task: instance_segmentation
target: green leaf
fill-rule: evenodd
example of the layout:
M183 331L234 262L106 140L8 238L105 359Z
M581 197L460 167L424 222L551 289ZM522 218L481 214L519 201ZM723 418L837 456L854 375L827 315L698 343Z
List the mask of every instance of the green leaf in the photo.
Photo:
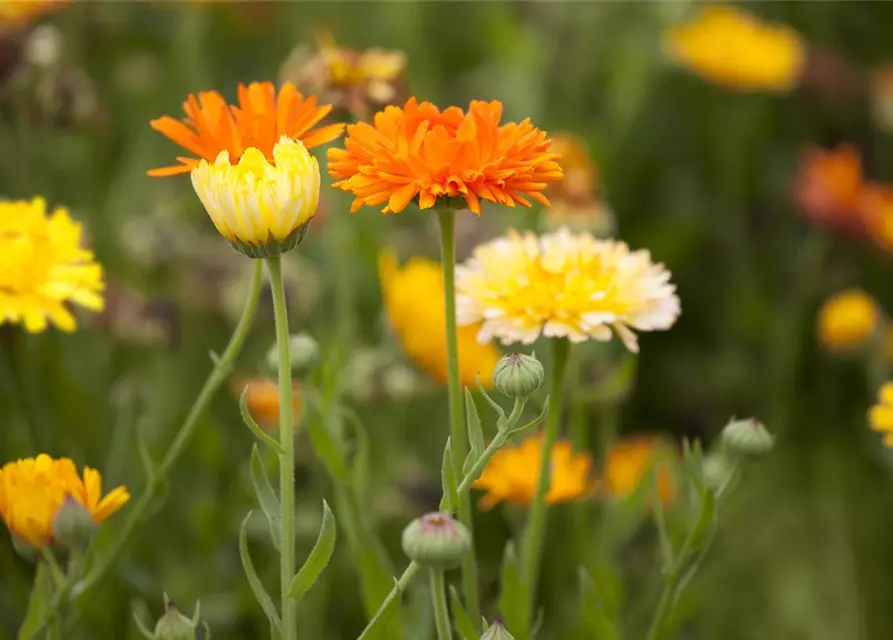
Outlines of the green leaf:
M281 532L281 524L279 512L279 501L271 484L264 467L256 442L252 447L251 462L251 476L258 502L267 520L273 545L277 551L281 548L280 538Z
M337 483L349 483L349 473L343 448L334 438L332 434L325 425L325 416L319 411L315 411L313 416L308 411L307 430L313 450L323 463L329 474Z
M135 611L131 611L138 630L143 637L149 640L155 640L155 635L149 628L143 620L141 616Z
M346 407L341 407L341 411L346 421L352 425L354 438L354 452L350 464L350 471L352 486L358 500L361 504L365 502L370 475L370 445L368 433L356 412Z
M145 475L150 481L154 481L158 477L157 466L151 454L147 440L146 427L148 420L146 417L137 421L136 425L138 449L139 455Z
M34 636L44 619L49 615L53 589L50 571L43 561L38 563L25 617L18 632L18 640L25 640Z
M444 451L442 466L442 484L443 496L440 505L440 510L445 512L452 513L458 508L459 501L457 480L455 474L455 467L453 462L452 445L450 437L448 437Z
M466 415L468 436L470 447L470 453L463 467L463 472L467 473L475 462L479 459L485 448L484 436L481 421L471 392L466 387L465 392Z
M515 636L517 640L528 640L530 636L530 617L528 591L523 582L517 560L513 541L508 541L504 551L501 572L501 591L498 603L498 608L503 621L511 634Z
M281 621L278 615L275 605L258 577L249 553L247 541L247 530L248 524L253 512L249 512L243 521L240 529L239 540L239 546L241 562L250 586L261 607L270 621L271 625L277 629L281 635Z
M379 609L369 624L357 640L378 640L384 637L384 632L388 630L389 624L391 620L400 607L400 602L402 594L402 590L398 581L393 579L393 588L396 592L395 596L387 605L384 609Z
M579 567L578 572L580 591L580 602L583 622L588 637L597 638L601 640L619 640L619 635L616 620L616 610L613 606L613 596L599 589L585 568Z
M698 549L708 537L712 531L716 520L716 498L712 491L706 491L702 494L701 503L701 510L697 521L688 538L688 546L693 549Z
M546 396L544 400L543 407L540 414L535 418L522 426L511 429L508 434L509 437L519 434L536 425L541 423L546 416L548 412L550 400L549 396Z
M454 586L449 587L450 608L453 618L454 626L463 640L480 640L480 634L475 627L474 623L464 607Z
M480 376L478 374L477 380L477 384L479 391L491 407L493 407L499 416L502 422L503 425L507 419L506 415L504 411L501 406L490 397L485 390L480 380Z
M247 398L248 388L246 386L241 395L239 404L242 417L244 422L258 439L269 447L280 457L284 452L280 444L259 426L250 414L247 404Z
M211 629L207 621L204 621L203 624L204 633L204 637L203 640L211 640L212 635L211 633Z
M335 519L328 504L323 499L323 519L317 540L305 563L291 581L287 595L298 603L315 583L329 562L334 551L336 538L336 526Z
M670 539L668 533L663 505L660 495L659 487L660 469L658 465L652 466L651 499L651 503L654 514L654 518L658 531L661 556L666 571L670 569L675 561L674 554Z

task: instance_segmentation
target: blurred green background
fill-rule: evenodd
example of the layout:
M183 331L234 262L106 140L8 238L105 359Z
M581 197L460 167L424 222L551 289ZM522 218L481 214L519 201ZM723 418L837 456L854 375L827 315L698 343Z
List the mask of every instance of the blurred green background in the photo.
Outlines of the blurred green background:
M866 376L864 363L831 357L817 348L813 316L823 297L849 285L863 287L891 310L890 258L869 246L808 225L791 204L792 178L805 145L859 144L870 177L893 181L891 138L876 131L864 100L838 101L801 90L785 96L735 95L669 65L662 56L661 32L692 9L688 3L469 2L171 3L73 2L13 36L27 40L37 25L60 47L58 60L41 70L3 65L0 191L6 199L44 195L51 204L66 204L84 224L117 299L154 299L154 325L137 312L99 321L83 316L78 333L33 335L5 327L0 352L0 459L9 460L43 451L102 469L109 487L124 482L137 493L143 484L132 429L142 419L160 455L210 370L209 351L222 349L234 324L250 265L216 236L186 178L152 179L145 171L170 164L180 150L147 125L162 114L179 117L187 93L214 88L233 100L238 82L273 80L290 51L327 28L344 47L380 46L405 51L411 94L444 106L475 98L503 100L508 120L530 117L544 130L573 132L586 141L598 166L620 238L668 264L684 310L672 331L644 336L633 387L622 408L620 433L653 432L711 440L730 415L758 415L779 438L771 459L753 468L721 515L720 536L692 593L692 616L679 637L697 639L876 640L893 634L893 558L890 471L886 454L864 422L878 380ZM302 249L285 258L291 281L292 328L308 331L329 348L350 336L353 406L368 430L373 463L367 505L398 572L404 566L398 535L407 521L438 502L438 460L448 430L444 391L399 369L360 366L380 356L390 364L402 357L383 325L375 260L381 247L437 256L430 217L413 210L388 218L369 208L349 217L348 200L332 190ZM116 568L87 600L74 638L136 638L130 607L159 613L162 590L189 610L197 598L218 640L264 637L269 629L245 581L236 547L239 522L254 505L247 468L252 438L241 423L235 398L223 388L172 478L169 500L139 531ZM796 28L811 44L867 69L893 60L893 4L848 2L772 3L748 5L753 12ZM300 609L305 638L356 638L365 622L352 556L340 541L332 564ZM556 507L545 555L543 640L579 637L575 558L561 525L571 506ZM647 521L617 554L627 584L625 614L629 638L643 637L660 581L653 534ZM1 535L0 637L13 637L23 614L33 569ZM321 496L331 496L331 483L305 443L299 449L299 558L311 548L319 524ZM493 616L502 548L518 517L510 508L477 517L485 613ZM236 373L254 376L273 337L269 300L263 303ZM484 237L507 225L530 225L531 215L491 207L475 232ZM275 585L276 560L259 532L251 547L260 572ZM408 618L426 618L425 598L407 598ZM585 414L596 434L604 411L592 405Z

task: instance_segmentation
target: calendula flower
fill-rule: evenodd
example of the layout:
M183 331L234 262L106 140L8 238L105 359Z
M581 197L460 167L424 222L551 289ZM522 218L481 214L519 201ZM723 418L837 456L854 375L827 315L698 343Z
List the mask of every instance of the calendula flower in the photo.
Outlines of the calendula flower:
M863 229L872 241L880 248L893 254L893 185L885 184L867 183L862 186L859 196L857 211Z
M317 161L300 142L283 136L273 148L273 162L268 161L262 152L252 147L243 152L237 164L230 163L229 151L222 151L213 164L203 160L193 169L191 175L193 187L218 231L234 248L253 258L277 256L295 247L304 238L309 221L315 214L319 196L320 177Z
M61 207L48 214L43 198L35 198L30 201L0 202L0 324L22 324L27 331L35 333L44 331L50 323L65 331L73 331L78 323L66 304L73 303L98 312L103 308L103 269L96 261L92 252L82 247L82 230L80 225L72 220L67 210Z
M819 340L824 347L830 350L844 353L851 352L864 345L876 331L882 318L881 312L874 300L862 290L851 289L836 294L824 302L818 313L816 328Z
M799 82L806 58L807 47L800 35L789 27L765 23L746 11L729 5L714 5L701 8L696 18L687 24L669 29L665 36L665 47L669 58L675 63L727 88L740 91L763 91L778 92L789 91Z
M37 548L42 548L53 541L53 520L67 498L71 498L88 511L95 523L100 523L127 503L130 496L125 486L118 487L103 497L101 473L89 467L85 467L80 477L73 461L67 458L54 459L43 453L34 458L27 458L8 463L0 469L0 515L13 535L20 540Z
M551 189L552 200L561 200L575 202L586 202L592 199L600 188L600 178L598 170L585 143L576 135L569 133L557 133L553 136L550 151L560 157L560 162L563 172L563 177Z
M470 210L479 215L482 200L514 207L516 203L531 207L528 197L544 205L550 204L543 193L548 183L561 179L562 173L545 133L534 127L529 120L499 125L503 108L500 102L472 101L467 113L455 106L441 112L435 105L410 98L403 108L391 106L375 115L374 124L360 123L348 126L344 149L329 149L329 174L338 180L333 186L355 195L351 210L356 211L365 205L384 206L383 213L398 213L416 199L420 209L428 209L447 199L462 199Z
M68 0L44 0L38 1L16 0L1 0L0 5L0 28L13 29L22 27L44 15L58 10L68 3Z
M870 427L874 430L883 434L883 444L888 447L893 447L893 382L888 381L883 384L880 389L878 395L878 404L872 407L869 412L868 416Z
M339 46L329 32L322 32L317 38L315 50L311 51L304 47L297 48L283 65L282 76L302 88L306 88L336 106L342 106L363 120L371 108L379 108L395 103L398 97L404 94L406 55L400 51L372 48L360 51Z
M191 172L203 159L213 164L224 150L230 162L237 163L248 149L256 149L271 164L275 162L274 147L285 137L298 140L308 149L330 142L339 136L344 124L335 124L313 129L331 110L331 105L316 105L316 96L304 97L292 83L284 83L277 93L272 83L264 82L238 86L238 106L228 105L222 96L215 91L200 92L197 98L191 93L182 107L188 116L180 122L166 115L150 122L153 128L198 157L178 157L179 165L150 170L148 175L160 177Z
M662 264L652 263L649 251L631 252L625 243L612 240L600 240L587 233L574 234L566 228L540 236L511 230L508 235L478 246L469 261L457 267L457 320L460 325L481 323L478 339L485 343L498 338L505 344L516 342L531 344L540 336L567 338L574 343L592 339L608 342L614 332L629 350L638 351L637 337L633 330L646 331L671 328L680 312L680 303L667 271Z
M439 264L420 257L413 258L400 269L394 253L385 253L378 259L385 314L404 351L418 367L439 383L447 383L447 361L445 316L442 269ZM492 387L493 370L502 355L494 346L479 344L476 338L478 327L469 326L458 328L459 375L462 386L475 388L479 375L483 386Z
M806 150L801 161L794 187L794 201L806 217L815 222L850 231L861 232L864 228L864 223L859 214L859 204L863 189L863 176L861 154L853 145L844 144L831 151L815 147Z
M661 501L665 504L672 500L674 493L672 471L666 460L662 464L659 457L665 446L659 438L647 436L637 436L622 439L612 445L606 455L600 483L604 495L611 498L624 498L635 492L643 481L650 482L656 465L658 477L658 493Z
M265 428L275 428L279 427L280 407L279 389L277 380L264 377L254 377L237 379L233 382L232 391L238 398L246 392L246 405L251 416L259 425ZM297 420L301 409L300 384L296 381L292 381L292 392L293 416Z
M486 510L503 501L521 505L530 505L536 493L542 458L543 437L530 437L516 445L510 444L503 447L489 461L482 474L471 486L487 491L479 502L479 508ZM558 441L551 450L551 474L549 488L546 498L548 505L580 499L592 494L593 484L589 477L592 461L587 453L575 453L569 441Z

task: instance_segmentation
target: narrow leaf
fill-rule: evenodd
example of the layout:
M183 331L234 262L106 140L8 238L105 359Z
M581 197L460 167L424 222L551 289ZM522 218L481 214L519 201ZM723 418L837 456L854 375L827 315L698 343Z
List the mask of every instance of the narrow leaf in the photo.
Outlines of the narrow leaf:
M49 614L53 588L49 569L43 561L38 563L25 617L18 632L18 640L31 639Z
M395 613L399 610L399 606L402 594L402 590L398 581L395 578L393 587L394 595L384 608L379 609L357 640L378 640L383 637L383 633L387 630L390 622Z
M465 391L466 416L467 423L468 439L473 457L471 464L474 464L483 452L485 448L484 436L481 422L473 396L470 390L466 388Z
M651 503L654 514L654 519L658 530L661 555L665 570L669 570L675 561L674 554L667 529L664 510L660 495L659 484L660 470L658 466L653 466L652 471L651 494Z
M250 414L247 404L247 394L248 390L247 387L243 390L240 400L240 409L243 420L255 436L262 442L273 450L277 455L282 456L284 452L280 444L259 426Z
M257 574L250 556L247 541L247 531L248 523L252 515L250 511L243 521L240 529L239 540L239 546L241 562L250 586L257 600L270 621L272 627L276 628L281 635L281 621L275 606L271 598L265 589Z
M509 437L519 434L541 423L546 416L548 412L550 400L549 396L546 396L544 400L542 411L537 417L520 427L514 428L509 431Z
M350 464L350 471L352 486L359 502L364 503L369 482L370 472L370 446L369 437L361 420L353 410L341 406L341 411L347 423L352 424L354 437L353 442L354 451Z
M458 508L459 501L458 494L458 488L455 473L455 467L453 461L452 446L451 439L448 437L444 451L442 466L442 485L443 495L440 506L440 510L445 512L452 513Z
M706 539L712 530L716 520L716 500L712 491L706 491L702 494L701 503L701 508L699 517L689 537L688 542L689 547L693 549L699 548Z
M261 458L256 442L252 447L251 462L251 476L258 502L267 520L273 545L278 552L280 548L281 524L279 510L279 501L268 477Z
M154 640L155 636L153 632L149 630L148 626L146 624L143 620L141 616L135 611L133 611L132 614L138 630L143 637L149 640Z
M149 447L146 431L147 419L144 418L137 421L136 425L138 450L143 469L146 476L150 481L154 481L158 475L156 468L156 464L152 457Z
M287 594L289 598L299 602L314 584L322 572L328 564L334 550L336 538L336 526L335 519L328 505L324 499L323 504L323 519L317 540L305 563L291 581Z
M489 396L485 390L480 380L480 376L478 374L477 381L477 385L480 393L490 405L497 413L501 419L504 424L507 418L505 413L502 407Z
M463 640L480 640L480 634L475 627L474 623L464 607L454 586L449 586L450 607L453 617L454 626Z
M530 635L530 629L529 625L530 617L528 591L523 582L518 565L513 542L509 541L505 548L501 571L501 591L498 603L498 607L503 621L511 634L520 639L528 639Z
M616 623L607 603L609 596L600 592L585 568L579 567L578 572L580 591L580 603L582 616L587 636L601 640L619 640L619 634Z
M325 425L323 414L314 411L314 415L308 415L307 424L307 430L313 450L323 463L331 477L338 483L349 483L349 473L342 447L337 443Z
M203 623L204 632L204 636L203 640L211 640L212 635L210 627L206 620Z

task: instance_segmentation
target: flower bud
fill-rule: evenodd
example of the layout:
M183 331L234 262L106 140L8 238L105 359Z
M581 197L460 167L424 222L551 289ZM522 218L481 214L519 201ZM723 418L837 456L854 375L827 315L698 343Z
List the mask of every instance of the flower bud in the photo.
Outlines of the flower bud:
M733 420L722 430L721 441L726 450L747 458L758 458L768 454L774 446L774 438L760 421L755 418L740 420Z
M402 546L407 557L425 567L447 570L458 566L471 547L471 535L464 525L445 513L435 512L418 518L408 525L402 535Z
M703 475L706 486L715 491L717 491L724 486L732 476L734 469L733 463L728 458L722 451L715 451L707 455L703 461Z
M513 636L508 631L499 619L496 619L486 631L481 638L481 640L515 640Z
M315 339L305 333L289 335L289 348L292 373L300 379L310 374L317 366L320 356L319 346ZM274 345L267 354L266 362L271 371L278 371L279 361L278 347Z
M97 527L89 511L69 495L55 514L52 526L54 539L70 550L84 550L88 544Z
M197 623L183 615L173 603L168 602L165 613L158 621L154 631L155 640L194 640L196 636L195 628Z
M507 354L500 359L495 368L493 377L495 385L501 392L512 398L525 398L534 393L543 384L545 373L542 364L533 356L513 352Z

